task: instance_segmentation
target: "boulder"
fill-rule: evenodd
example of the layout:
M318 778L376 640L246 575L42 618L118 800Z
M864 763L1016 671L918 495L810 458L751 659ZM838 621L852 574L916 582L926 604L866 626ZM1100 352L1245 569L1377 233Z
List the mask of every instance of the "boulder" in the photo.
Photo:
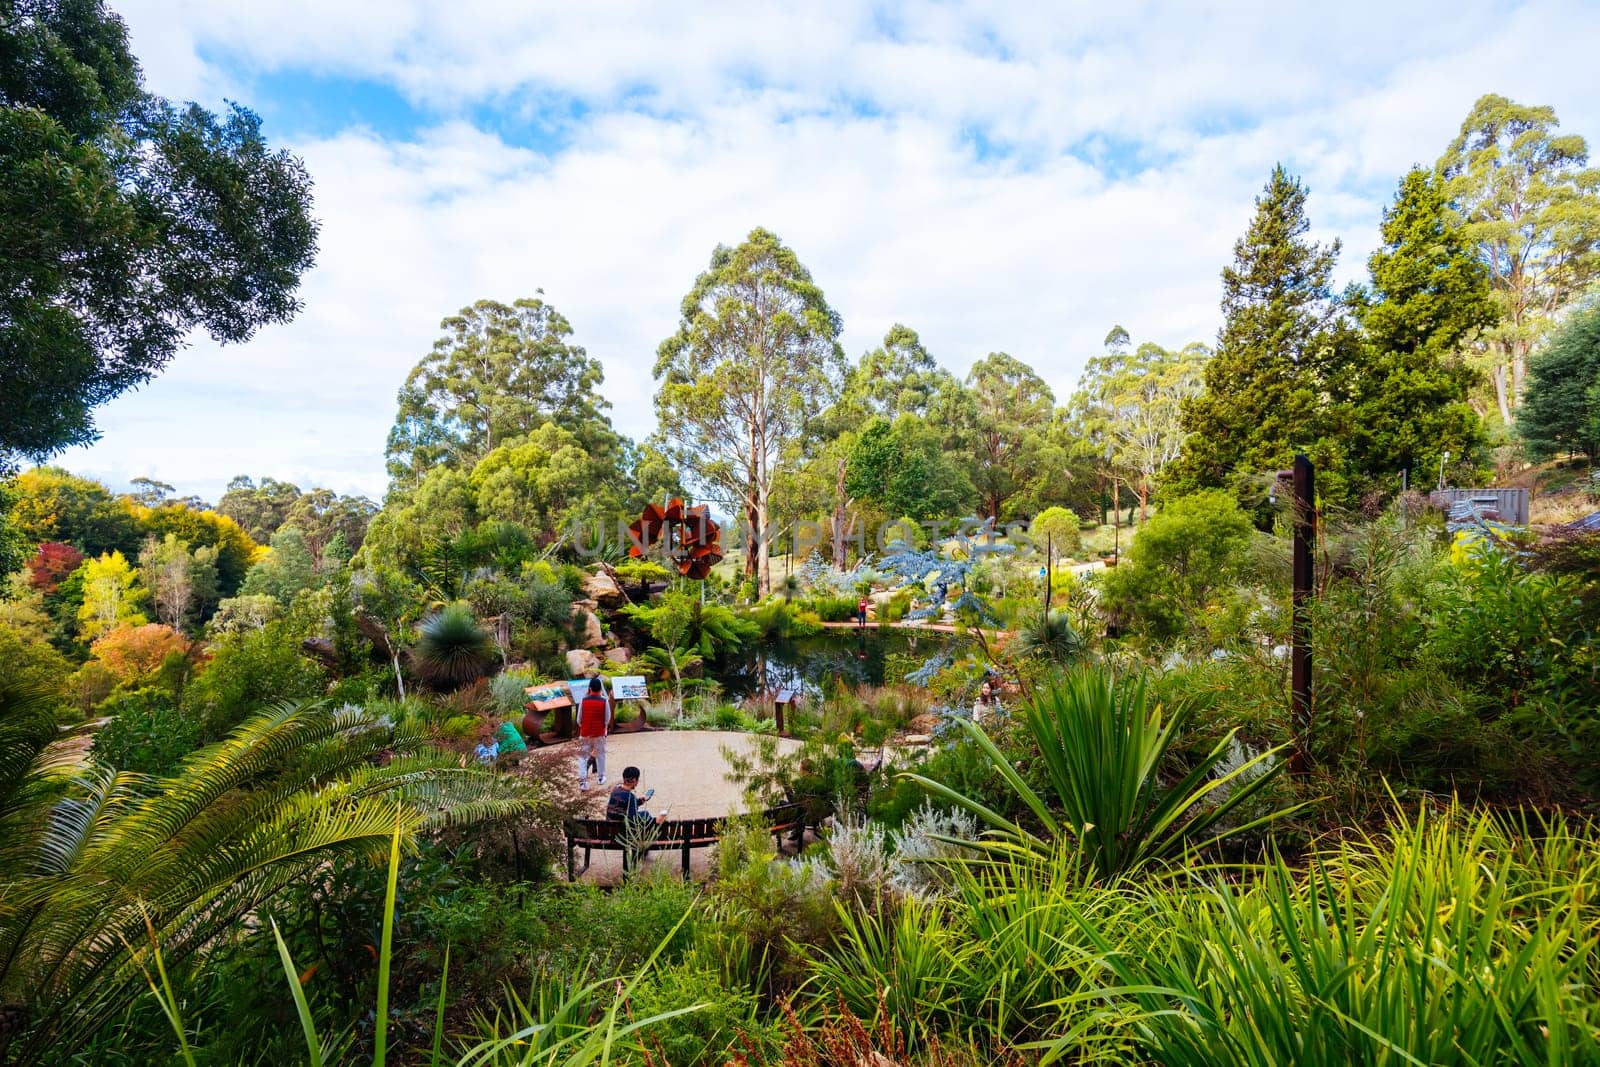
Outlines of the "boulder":
M938 724L938 716L930 713L924 713L913 718L908 725L910 730L919 734L931 734Z
M598 673L601 661L595 653L586 649L573 649L566 653L568 672L570 678L584 677Z
M607 644L600 620L594 612L587 609L580 609L575 614L582 624L582 634L578 644L585 649L603 649Z
M614 609L623 607L629 602L626 595L617 581L612 575L602 570L586 575L583 580L582 589L584 596L604 607Z
M608 662L619 664L627 664L631 658L631 653L627 648L621 647L607 649L604 653L604 659Z

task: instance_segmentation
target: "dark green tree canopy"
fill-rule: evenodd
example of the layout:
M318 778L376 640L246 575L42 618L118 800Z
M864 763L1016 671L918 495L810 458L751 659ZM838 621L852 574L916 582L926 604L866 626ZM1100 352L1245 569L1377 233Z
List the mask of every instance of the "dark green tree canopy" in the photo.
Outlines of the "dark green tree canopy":
M1403 178L1393 204L1385 213L1382 227L1383 245L1369 258L1370 286L1350 293L1351 304L1364 336L1364 351L1334 386L1349 402L1349 416L1339 419L1353 476L1370 487L1391 485L1400 470L1433 470L1446 450L1458 462L1469 462L1484 446L1480 421L1467 402L1469 390L1477 375L1463 360L1463 347L1498 318L1485 271L1459 221L1449 208L1441 182L1423 168L1415 168Z
M1534 458L1543 459L1564 453L1581 453L1593 458L1600 455L1600 304L1593 304L1573 314L1530 359L1528 391L1517 429Z
M1010 518L1006 505L1028 485L1036 454L1054 414L1054 397L1049 387L1029 365L1001 351L978 360L968 372L964 400L950 399L962 430L962 442L971 462L971 476L982 517Z
M968 514L975 501L976 493L964 469L942 450L939 432L918 416L906 413L893 421L874 415L855 439L847 457L845 487L852 497L864 499L889 515L922 520Z
M399 395L399 412L387 446L390 477L401 486L415 486L431 468L443 464L466 470L495 448L535 432L548 421L575 434L589 451L612 455L620 446L602 410L609 406L597 391L604 377L600 363L570 341L572 326L555 308L545 303L539 296L517 300L511 305L483 299L441 322L443 333L427 356L410 373Z
M1340 325L1341 306L1331 291L1331 277L1340 243L1324 246L1307 240L1306 188L1281 166L1275 167L1256 205L1257 211L1246 234L1234 246L1234 263L1222 271L1224 323L1215 356L1206 364L1203 392L1187 401L1184 408L1185 445L1181 457L1164 472L1163 492L1171 497L1284 468L1298 450L1311 448L1320 438L1319 399L1330 364L1349 339Z
M123 23L97 0L0 0L0 248L0 396L0 463L18 454L39 458L96 437L90 410L160 371L191 330L201 326L220 342L242 342L264 323L286 321L299 309L294 290L315 255L317 226L311 217L310 181L298 158L268 149L255 114L236 106L220 118L193 104L180 108L144 91Z

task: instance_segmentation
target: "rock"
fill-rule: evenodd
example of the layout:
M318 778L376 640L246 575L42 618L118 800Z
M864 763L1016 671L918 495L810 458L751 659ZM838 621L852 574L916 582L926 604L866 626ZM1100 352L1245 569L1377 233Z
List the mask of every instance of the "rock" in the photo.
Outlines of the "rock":
M302 653L318 660L329 669L337 669L337 657L333 642L325 638L317 637L308 637L302 643Z
M908 734L902 735L898 740L899 744L911 746L924 746L929 744L932 739L931 734L921 733Z
M583 631L579 643L583 649L603 649L607 643L600 620L595 613L586 609L579 609L579 618L581 619Z
M587 676L598 673L601 661L595 653L586 649L573 649L566 653L569 678L575 678Z
M913 718L908 725L910 730L920 734L931 734L938 722L938 717L930 713L924 713Z
M604 653L604 659L609 662L617 664L625 664L629 662L631 658L631 653L627 648L621 647L607 649Z
M583 592L586 597L595 601L601 606L614 609L624 606L630 601L614 577L604 571L599 571L585 576L582 585Z

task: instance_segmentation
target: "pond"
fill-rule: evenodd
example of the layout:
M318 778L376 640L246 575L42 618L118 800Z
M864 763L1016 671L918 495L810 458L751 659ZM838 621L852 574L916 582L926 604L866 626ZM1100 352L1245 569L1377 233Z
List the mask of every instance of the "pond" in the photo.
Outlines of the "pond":
M742 658L730 657L715 674L729 699L740 700L764 690L800 690L811 696L819 694L831 678L849 685L894 683L903 679L885 677L886 658L894 652L910 655L921 661L947 648L958 637L947 633L870 627L854 630L833 629L809 638L763 642L746 650Z

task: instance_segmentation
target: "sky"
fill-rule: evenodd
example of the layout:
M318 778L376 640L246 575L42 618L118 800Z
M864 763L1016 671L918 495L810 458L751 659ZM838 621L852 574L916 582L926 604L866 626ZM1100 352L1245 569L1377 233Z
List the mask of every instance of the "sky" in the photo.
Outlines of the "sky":
M603 390L618 430L640 439L654 430L652 367L657 346L676 329L680 302L716 248L766 226L793 248L843 319L845 352L857 358L899 321L916 329L936 359L959 374L988 352L1005 351L1033 365L1063 401L1113 325L1166 346L1216 338L1221 271L1273 165L1280 161L1307 183L1314 239L1342 239L1339 282L1362 278L1384 206L1410 165L1434 163L1482 93L1555 107L1564 129L1600 142L1600 105L1591 69L1600 8L1593 0L1295 3L662 3L519 0L109 0L125 20L151 92L216 108L233 99L260 114L268 140L302 157L314 181L321 250L302 283L303 312L239 345L219 346L198 333L158 378L98 410L101 438L54 461L119 488L144 475L213 501L239 473L383 497L385 441L405 374L429 351L444 317L481 298L509 301L543 291L605 371Z

